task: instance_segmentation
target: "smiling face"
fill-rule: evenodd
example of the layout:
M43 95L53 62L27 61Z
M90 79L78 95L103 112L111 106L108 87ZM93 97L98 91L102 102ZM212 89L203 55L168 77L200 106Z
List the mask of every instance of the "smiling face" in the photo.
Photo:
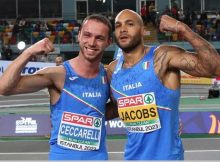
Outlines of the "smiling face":
M85 59L91 62L94 61L100 61L102 57L103 52L105 49L105 48L109 46L111 42L111 39L109 35L109 29L107 25L99 21L94 19L89 19L91 20L86 20L83 24L81 29L78 35L80 50L79 54L85 58L83 59Z
M115 19L115 34L116 42L120 48L124 51L128 52L132 50L142 43L143 38L144 30L143 22L140 16L136 13L130 10L124 10L120 12Z

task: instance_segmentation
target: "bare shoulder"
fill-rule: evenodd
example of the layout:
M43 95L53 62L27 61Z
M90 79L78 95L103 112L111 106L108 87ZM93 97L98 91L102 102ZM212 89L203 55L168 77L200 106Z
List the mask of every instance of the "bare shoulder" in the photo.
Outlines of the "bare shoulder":
M113 61L106 66L106 70L109 71L113 72L117 63L117 60L115 60Z
M178 61L181 57L185 57L187 52L182 48L174 45L161 45L159 46L155 49L154 60L156 66L158 67L162 66L159 64L163 64L163 66L167 67L171 67L173 63Z
M107 64L106 68L105 66L107 74L108 78L108 80L110 80L113 72L117 63L117 60L112 61L108 66Z
M155 50L155 54L160 56L163 55L167 55L175 53L185 52L186 51L182 48L178 46L174 45L162 45L158 46Z

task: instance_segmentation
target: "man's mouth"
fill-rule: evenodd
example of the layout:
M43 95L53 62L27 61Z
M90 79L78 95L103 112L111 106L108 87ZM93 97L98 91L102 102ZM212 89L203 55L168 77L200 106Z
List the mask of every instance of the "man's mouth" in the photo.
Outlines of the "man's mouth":
M97 49L86 47L85 47L87 51L92 52L93 52L97 51Z
M127 35L123 35L118 38L121 40L127 40L129 37Z

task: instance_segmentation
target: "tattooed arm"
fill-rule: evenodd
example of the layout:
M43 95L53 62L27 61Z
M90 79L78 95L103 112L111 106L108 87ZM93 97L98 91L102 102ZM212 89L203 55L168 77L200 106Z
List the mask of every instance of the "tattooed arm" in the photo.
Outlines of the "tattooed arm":
M209 42L205 40L197 34L192 31L187 25L172 18L166 15L165 15L161 17L160 29L162 32L169 31L176 33L182 34L189 43L191 44L195 51L195 53L187 51L178 47L174 46L163 46L158 50L157 54L159 55L158 60L161 60L158 62L162 62L167 63L167 68L162 68L161 72L162 74L164 70L171 69L178 69L183 71L189 74L194 76L207 77L211 77L220 76L220 57L218 53L214 48Z

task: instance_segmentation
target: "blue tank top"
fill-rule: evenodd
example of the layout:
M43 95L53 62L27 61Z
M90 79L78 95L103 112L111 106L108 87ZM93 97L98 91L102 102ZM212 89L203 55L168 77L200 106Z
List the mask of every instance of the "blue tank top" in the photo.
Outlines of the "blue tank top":
M51 116L50 114L52 128L51 131L50 146L50 150L49 159L52 160L104 160L108 159L106 144L105 115L106 103L109 97L109 85L106 79L106 72L104 69L103 65L100 65L100 71L98 75L94 78L88 79L81 77L75 73L68 61L63 64L65 68L66 72L65 81L60 97L57 103L50 106L51 112Z
M125 149L125 160L178 160L183 159L183 149L181 140L178 133L179 123L179 112L178 112L180 93L180 89L172 90L165 87L158 78L154 69L154 53L155 47L151 47L150 51L136 64L131 68L124 69L122 66L124 61L123 55L119 58L112 76L111 84L111 88L114 98L117 102L119 115L126 127L127 131L127 141Z

